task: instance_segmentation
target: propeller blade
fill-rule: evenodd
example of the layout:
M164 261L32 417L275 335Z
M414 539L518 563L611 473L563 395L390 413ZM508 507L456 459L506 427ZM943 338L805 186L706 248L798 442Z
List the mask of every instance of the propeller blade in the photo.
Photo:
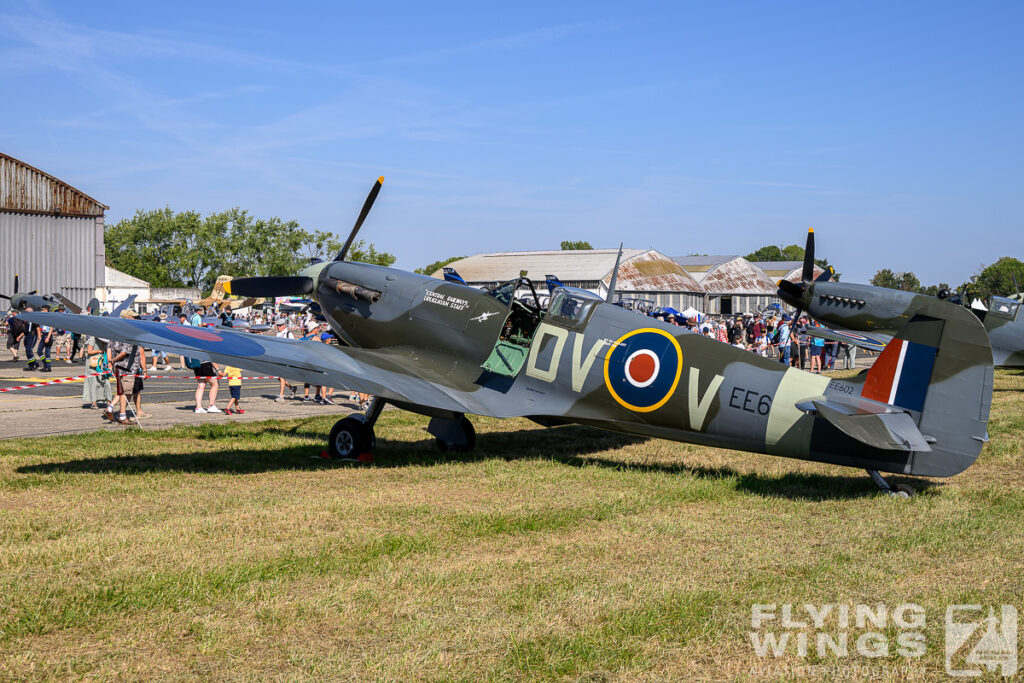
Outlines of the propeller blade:
M617 284L617 279L621 257L622 255L623 243L620 242L620 245L609 285L608 293L606 299L607 302L611 303Z
M818 276L815 280L815 282L827 281L833 278L835 274L835 270L833 266L829 265L825 269L823 273Z
M812 226L808 230L806 242L802 274L802 282L809 282L813 280L814 256L814 230Z
M0 294L0 298L8 300L11 300L11 296Z
M26 295L30 296L35 295L38 293L38 290L33 290Z
M14 278L14 287L13 294L17 294L18 293L19 281L19 275L15 273Z
M348 251L364 221L373 205L374 202L381 189L384 177L380 176L370 191L366 199L358 217L344 245L334 260L337 261L343 261Z
M312 278L305 276L266 276L264 277L251 277L235 278L229 282L224 283L224 289L229 294L238 296L270 298L280 296L303 296L313 292L314 284Z

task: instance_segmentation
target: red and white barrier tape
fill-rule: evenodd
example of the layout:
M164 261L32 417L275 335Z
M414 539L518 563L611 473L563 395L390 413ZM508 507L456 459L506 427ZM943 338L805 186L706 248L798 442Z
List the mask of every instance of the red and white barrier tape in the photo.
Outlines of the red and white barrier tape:
M92 375L82 375L78 376L59 378L44 382L25 385L12 387L0 388L0 393L9 392L55 384L72 382L81 380Z
M58 378L42 382L11 387L0 388L0 393L3 393L26 389L35 388L63 383L77 382L93 376L97 376L103 373L89 373L91 374ZM152 375L122 375L122 377L140 377L144 379L195 379L189 375L172 376ZM245 380L257 380L278 379L278 376L254 376L239 378ZM223 378L228 379L225 375Z

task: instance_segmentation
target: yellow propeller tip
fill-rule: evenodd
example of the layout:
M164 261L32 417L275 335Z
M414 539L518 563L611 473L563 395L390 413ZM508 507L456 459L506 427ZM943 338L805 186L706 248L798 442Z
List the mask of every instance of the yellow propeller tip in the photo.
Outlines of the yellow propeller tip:
M384 181L384 176L380 176L377 181L377 182L382 184Z
M813 233L814 232L814 228L813 227L809 227L808 231L809 233Z
M230 295L232 294L231 289L231 285L230 281L225 281L222 286L225 292L226 293Z

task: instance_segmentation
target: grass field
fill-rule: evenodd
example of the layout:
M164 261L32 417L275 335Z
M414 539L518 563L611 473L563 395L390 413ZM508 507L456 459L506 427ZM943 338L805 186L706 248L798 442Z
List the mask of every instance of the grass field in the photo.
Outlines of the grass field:
M438 454L421 417L390 410L379 421L377 465L359 468L315 460L334 418L196 427L0 442L0 678L170 678L420 680L697 680L798 678L804 670L785 667L870 665L881 679L944 679L943 618L947 603L1015 604L1024 612L1024 376L998 371L989 444L969 471L949 480L915 483L920 493L909 501L882 496L863 472L567 427L545 430L529 422L476 419L478 451L470 454ZM804 657L758 658L750 643L752 604L919 603L926 611L926 654L920 658ZM841 668L816 670L815 676L864 678Z

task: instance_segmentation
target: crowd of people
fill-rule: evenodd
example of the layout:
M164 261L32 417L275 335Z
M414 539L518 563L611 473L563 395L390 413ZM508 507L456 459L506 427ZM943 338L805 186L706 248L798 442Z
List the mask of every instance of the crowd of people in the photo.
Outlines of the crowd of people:
M837 360L841 361L843 369L854 369L856 365L857 346L824 339L809 332L813 327L821 327L819 323L802 314L796 321L787 313L775 312L766 315L762 313L727 316L706 317L702 320L661 312L654 312L649 315L670 324L680 326L727 344L767 357L776 358L782 363L818 374L825 371L836 369Z
M243 414L242 399L243 374L241 368L180 356L174 366L165 352L147 349L128 343L58 330L47 326L29 323L10 312L3 322L7 335L7 348L16 363L20 349L25 350L26 372L51 372L52 352L56 346L57 360L67 363L83 362L90 371L84 379L82 393L83 407L103 410L103 418L115 424L128 425L151 416L142 407L145 376L152 371L193 373L196 381L194 412L198 414L216 413ZM285 313L276 315L257 312L244 316L233 316L220 322L224 326L241 328L257 334L271 334L277 337L329 344L337 342L328 325L309 314ZM335 405L335 388L304 384L301 398L297 393L297 386L280 377L277 402L286 401L286 391L294 399L328 406ZM176 323L187 326L202 326L206 324L202 308L189 313L182 313ZM229 400L223 410L216 405L222 381L228 382ZM358 402L365 411L373 396L352 392L347 398ZM137 318L135 311L127 310L120 315L127 318ZM166 315L160 315L161 322L169 322Z

